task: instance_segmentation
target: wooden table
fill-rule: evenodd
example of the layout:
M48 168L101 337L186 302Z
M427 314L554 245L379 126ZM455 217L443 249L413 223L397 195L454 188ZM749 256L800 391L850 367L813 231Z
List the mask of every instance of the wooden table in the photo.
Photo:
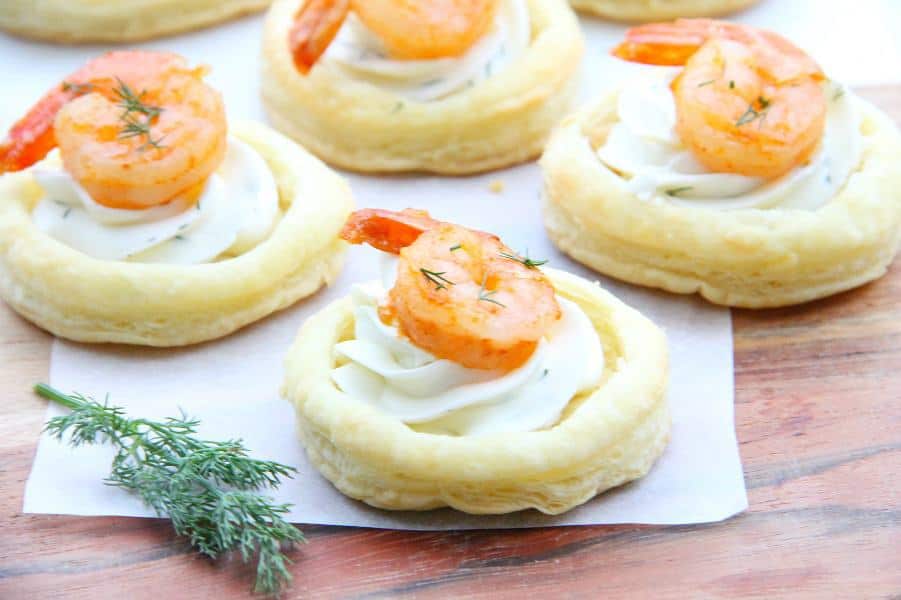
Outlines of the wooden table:
M294 585L286 597L346 598L519 596L544 593L552 597L720 597L899 598L901 588L901 260L885 278L864 288L799 308L734 314L737 428L750 502L749 511L721 524L669 527L627 525L449 533L421 533L313 526L303 528L310 542L295 555ZM0 598L234 598L246 596L252 579L250 570L237 564L215 564L192 553L163 520L127 518L87 518L21 514L22 498L44 414L44 403L28 391L34 382L46 379L51 338L0 306L0 541ZM901 86L864 89L863 94L901 119Z

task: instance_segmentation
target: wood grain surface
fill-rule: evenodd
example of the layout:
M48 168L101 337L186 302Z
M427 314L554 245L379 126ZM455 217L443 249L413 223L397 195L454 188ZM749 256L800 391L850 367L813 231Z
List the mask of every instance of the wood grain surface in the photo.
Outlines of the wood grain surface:
M694 526L604 526L448 533L419 533L315 526L303 528L310 542L294 553L294 585L285 598L522 597L527 594L559 598L901 598L901 273L901 263L878 282L833 298L793 309L734 313L737 427L751 506L747 512L724 523ZM0 585L0 598L238 598L248 596L252 573L238 562L216 564L192 553L163 520L127 518L87 518L21 514L22 498L44 413L44 403L29 392L32 383L46 378L51 338L0 306ZM901 86L860 90L901 122Z

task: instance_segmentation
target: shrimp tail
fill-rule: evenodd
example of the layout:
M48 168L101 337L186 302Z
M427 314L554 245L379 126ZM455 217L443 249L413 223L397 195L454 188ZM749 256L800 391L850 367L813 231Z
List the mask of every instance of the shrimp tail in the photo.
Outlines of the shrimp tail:
M673 22L650 23L630 28L625 35L625 40L610 51L613 56L631 62L653 65L668 66L680 66L685 64L693 53L722 27L718 22L706 19L679 19Z
M340 233L340 237L351 244L361 244L366 243L379 250L398 255L401 249L410 245L423 233L438 226L440 222L431 218L425 210L406 209L400 212L380 209L361 209L351 215Z
M56 87L44 96L26 115L13 125L6 139L0 146L0 174L23 170L43 159L56 145L53 126L56 115L65 104L77 96L77 92L60 87Z
M295 66L302 74L307 74L326 50L337 34L342 24L350 11L350 0L309 0L299 9L289 34L289 48L292 54Z

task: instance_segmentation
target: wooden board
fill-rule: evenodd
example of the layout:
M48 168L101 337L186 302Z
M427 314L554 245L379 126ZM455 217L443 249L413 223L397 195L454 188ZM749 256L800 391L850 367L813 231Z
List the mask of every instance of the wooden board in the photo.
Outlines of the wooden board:
M347 598L521 596L664 598L708 597L887 598L901 594L901 263L879 282L834 298L793 309L734 313L737 427L750 501L750 511L721 524L676 527L608 526L446 533L418 533L315 526L303 528L310 542L295 554L295 585L285 597ZM88 518L21 514L22 497L44 415L44 403L29 393L32 383L46 378L51 338L0 307L0 598L237 598L247 596L252 574L238 563L216 564L194 555L162 519ZM862 93L901 120L901 86L864 89Z

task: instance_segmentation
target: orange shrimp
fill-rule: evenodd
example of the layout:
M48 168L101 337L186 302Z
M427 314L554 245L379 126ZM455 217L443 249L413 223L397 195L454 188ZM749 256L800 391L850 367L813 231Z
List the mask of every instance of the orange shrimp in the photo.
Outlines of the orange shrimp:
M625 41L614 49L613 55L629 61L657 65L685 66L672 85L677 112L677 134L701 163L713 171L769 178L777 177L806 161L817 148L824 134L827 105L821 84L826 77L815 61L795 45L777 34L743 25L704 19L681 19L674 22L643 25L629 30Z
M178 195L199 186L222 163L227 143L227 129L222 97L202 81L206 68L189 68L184 58L174 54L143 51L115 51L94 59L51 90L11 129L6 141L0 147L0 173L22 170L42 159L55 147L59 147L64 167L98 203L115 208L138 209L166 203Z
M366 26L381 39L390 56L399 59L427 59L460 56L491 28L499 0L305 0L297 14L289 35L289 46L297 69L302 73L308 73L335 37L348 14L353 11Z
M397 281L388 296L388 306L382 308L383 317L396 318L400 331L419 347L440 358L451 360L469 368L510 370L525 362L551 327L562 317L553 286L535 262L523 258L503 244L497 236L434 220L426 212L408 209L401 212L367 209L352 214L340 236L353 244L367 243L383 251L399 254Z

